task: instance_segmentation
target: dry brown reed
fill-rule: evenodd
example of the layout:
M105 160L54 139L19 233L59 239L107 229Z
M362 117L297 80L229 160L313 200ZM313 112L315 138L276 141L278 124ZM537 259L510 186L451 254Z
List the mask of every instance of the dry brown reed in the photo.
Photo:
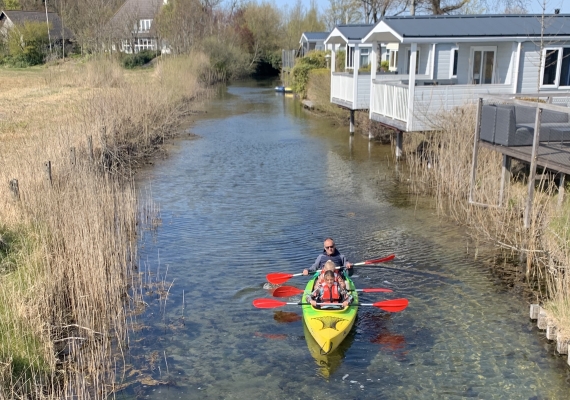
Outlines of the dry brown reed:
M128 287L132 281L131 268L136 257L137 201L131 175L141 159L153 153L165 138L174 134L177 125L188 110L187 101L203 94L196 73L204 70L199 57L161 60L157 69L126 73L111 59L95 59L85 64L67 63L45 69L1 72L0 83L8 89L0 96L1 116L0 182L6 182L0 189L0 322L0 398L105 398L112 392L115 379L114 357L120 357L122 347L127 339L126 314L135 294ZM19 198L15 197L6 183L18 179ZM51 181L46 168L47 160L51 166Z
M475 107L466 106L440 115L437 119L437 130L432 132L406 134L404 148L409 167L409 175L402 176L410 181L410 191L418 195L435 195L438 213L447 216L469 228L468 232L477 245L490 245L497 248L495 263L501 263L500 268L509 270L512 279L526 282L549 312L550 317L564 334L570 337L570 279L568 272L570 257L569 202L559 207L556 183L546 175L541 175L541 180L537 181L529 229L524 228L523 218L527 195L527 181L524 175L514 176L514 167L506 183L502 203L500 202L501 154L481 147L479 151L473 201L480 205L470 204L468 200L470 186L475 120Z

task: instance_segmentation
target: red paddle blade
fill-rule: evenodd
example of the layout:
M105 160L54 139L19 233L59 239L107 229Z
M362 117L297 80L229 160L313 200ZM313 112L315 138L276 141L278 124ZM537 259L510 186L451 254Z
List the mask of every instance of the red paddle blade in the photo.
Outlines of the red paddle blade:
M391 255L381 258L372 260L366 260L364 263L365 265L370 264L374 264L386 262L394 259L395 258L395 254L391 254Z
M290 297L304 292L303 290L295 287L287 286L277 287L273 292L273 296L276 297Z
M262 298L257 298L259 299L254 299L252 303L256 308L261 308L266 309L271 308L275 308L283 306L287 304L286 302L279 301L274 299Z
M404 310L408 305L408 300L404 298L400 298L402 299L396 299L378 302L371 304L375 307L381 308L382 310L390 312L398 312Z
M393 290L384 288L368 288L366 289L361 289L361 291L365 293L382 292L388 293L393 292Z
M273 284L281 284L286 282L291 278L293 277L293 274L290 274L279 272L275 273L270 273L266 275L267 281Z

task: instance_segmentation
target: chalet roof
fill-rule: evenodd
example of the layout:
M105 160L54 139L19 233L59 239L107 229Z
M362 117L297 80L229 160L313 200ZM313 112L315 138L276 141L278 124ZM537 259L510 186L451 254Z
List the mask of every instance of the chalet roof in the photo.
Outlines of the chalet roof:
M331 32L303 32L302 36L308 41L323 41L327 38L330 33Z
M161 7L165 4L165 0L126 0L125 2L113 16L109 22L112 28L116 31L122 33L126 30L130 32L140 19L148 19L153 20L158 13ZM150 32L143 32L139 33L138 37L151 36L155 36L155 28L153 23Z
M1 20L7 17L13 24L22 24L25 22L37 22L46 23L46 13L39 11L15 11L5 10L0 13L0 20ZM68 39L73 38L73 34L67 27L63 27L62 21L58 14L53 12L47 12L47 19L51 25L50 34L51 38L56 40L62 38L62 33L64 33L65 38Z
M539 37L541 30L541 15L531 14L487 15L449 15L435 16L431 15L400 17L386 17L373 28L364 40L368 42L375 40L380 41L391 41L410 42L412 38L417 39L458 38L503 38ZM570 36L570 14L558 14L556 15L545 15L545 25L544 36L551 37ZM389 35L393 35L393 40L385 40Z
M344 43L359 41L365 37L370 31L374 26L370 24L354 24L350 25L337 25L329 35L324 43L329 44L346 44Z

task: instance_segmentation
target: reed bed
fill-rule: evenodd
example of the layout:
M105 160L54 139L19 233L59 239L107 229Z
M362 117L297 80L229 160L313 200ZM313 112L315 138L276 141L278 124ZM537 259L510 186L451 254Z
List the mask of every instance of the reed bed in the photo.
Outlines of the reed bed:
M468 227L467 231L477 246L490 245L497 249L493 264L509 275L511 280L524 283L533 290L533 299L542 302L552 321L559 327L558 332L570 339L570 278L567 270L570 265L570 203L566 200L559 205L556 181L546 174L536 183L530 228L525 230L523 220L527 191L527 178L522 165L513 162L510 179L506 182L502 205L500 204L501 154L480 147L477 163L477 177L473 194L473 201L486 206L470 205L468 200L470 184L475 120L475 108L468 106L440 114L436 119L437 130L433 132L406 134L404 148L409 167L409 174L401 178L409 179L411 192L417 195L435 195L438 213Z
M209 67L204 57L198 54L193 57L160 60L156 68L127 73L111 58L97 58L85 63L68 63L34 70L0 72L0 84L7 89L0 97L0 139L3 143L0 152L0 194L0 380L0 398L47 399L66 397L83 398L104 398L114 391L116 363L120 364L121 353L128 338L126 317L130 309L141 305L136 288L136 245L138 206L132 176L141 161L156 152L163 140L174 134L181 119L190 111L189 101L205 95L198 76ZM17 190L7 182L18 182Z

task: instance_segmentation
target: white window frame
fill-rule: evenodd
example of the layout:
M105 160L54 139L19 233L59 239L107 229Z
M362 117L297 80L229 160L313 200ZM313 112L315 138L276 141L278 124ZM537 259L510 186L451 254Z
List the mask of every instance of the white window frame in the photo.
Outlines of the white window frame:
M564 49L570 49L570 45L567 46L547 47L543 49L541 64L540 75L539 77L540 81L540 88L563 88L568 89L570 86L561 86L560 82L562 70L563 58ZM546 68L546 56L549 51L558 51L557 63L556 68L556 75L554 84L543 84L545 68Z
M410 75L410 68L411 52L411 48L407 48L406 50L407 58L406 73ZM416 74L419 74L420 60L420 48L417 48L416 53Z
M470 49L469 75L469 82L473 82L474 78L473 76L474 56L474 52L477 51L485 52L490 51L494 52L493 63L493 68L491 80L492 80L491 84L495 83L496 74L497 58L497 46L472 46ZM489 85L482 82L481 78L479 83L475 85Z
M149 32L152 24L152 19L143 19L139 20L138 32Z
M354 58L355 50L354 46L350 46L347 44L346 48L346 52L345 69L353 69L354 67Z
M389 52L389 71L397 71L398 65L398 50L392 49L390 49Z
M370 64L371 59L370 61L371 48L367 47L361 47L360 50L360 56L359 54L360 60L360 68L369 66ZM367 56L366 57L367 62L365 63L361 62L363 61L363 56Z
M456 61L458 61L459 56L458 51L459 53L459 47L457 46L453 46L450 51L451 51L450 56L450 62L449 77L450 79L455 78L457 78L457 70L454 75L453 73L454 65Z

